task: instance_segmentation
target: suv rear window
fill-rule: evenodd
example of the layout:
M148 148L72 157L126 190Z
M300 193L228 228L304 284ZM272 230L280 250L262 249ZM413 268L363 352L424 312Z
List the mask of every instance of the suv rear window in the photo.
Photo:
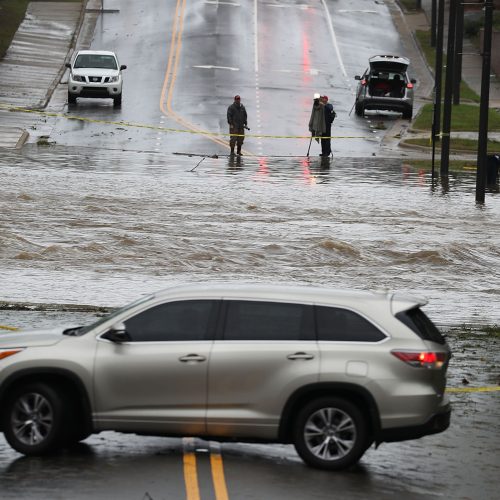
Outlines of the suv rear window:
M316 306L316 312L318 339L320 341L369 342L378 342L386 338L386 335L370 322L355 312L345 309L332 307Z
M397 318L417 334L420 338L441 344L445 344L445 339L439 330L421 309L417 307L409 310L400 312L396 314L396 318Z
M313 313L312 306L298 304L250 301L227 301L227 312L224 336L224 340L263 341L291 341L314 340Z

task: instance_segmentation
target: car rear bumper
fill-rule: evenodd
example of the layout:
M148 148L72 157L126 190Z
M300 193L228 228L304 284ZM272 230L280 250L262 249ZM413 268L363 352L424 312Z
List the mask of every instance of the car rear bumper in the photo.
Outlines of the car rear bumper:
M385 98L372 98L366 99L363 102L364 109L369 110L382 110L402 112L406 110L412 109L412 102L409 100Z
M431 416L425 424L416 426L392 428L388 429L381 429L376 442L392 442L416 439L428 435L439 433L444 431L450 426L451 408L450 404L447 404L437 413Z

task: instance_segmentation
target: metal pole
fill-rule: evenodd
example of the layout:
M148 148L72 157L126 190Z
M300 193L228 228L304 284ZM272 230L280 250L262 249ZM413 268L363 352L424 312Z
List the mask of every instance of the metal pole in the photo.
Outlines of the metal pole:
M443 122L442 133L441 156L440 174L443 176L448 175L449 169L450 136L451 126L452 102L454 67L455 51L456 13L458 0L450 0L449 11L448 37L447 52L447 61L445 83L445 92L443 106Z
M312 133L309 145L307 152L307 157L309 157L310 149L312 141L314 134L315 133Z
M453 94L453 104L456 105L460 104L460 89L462 78L462 64L463 42L464 18L464 4L460 0L457 7L456 31L455 64L455 72Z
M479 125L477 167L476 184L476 203L484 203L487 172L487 152L488 130L489 95L491 58L492 28L493 20L493 4L492 0L485 0L484 35L483 43L481 87L480 112Z
M444 21L444 0L438 0L437 30L436 47L435 67L434 76L435 80L434 91L434 107L432 127L432 176L434 176L435 141L440 140L441 122L441 93L442 81L443 59L443 43Z
M438 0L432 0L431 5L431 36L430 43L431 47L435 47L436 45L436 24L437 6L436 1Z

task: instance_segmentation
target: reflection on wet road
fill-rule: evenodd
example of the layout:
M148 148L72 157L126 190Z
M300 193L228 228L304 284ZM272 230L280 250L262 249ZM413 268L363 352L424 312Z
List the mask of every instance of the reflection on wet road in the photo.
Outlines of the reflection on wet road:
M19 152L5 152L0 161L4 181L1 190L0 260L4 277L1 299L14 301L83 303L110 306L121 305L137 297L176 282L234 279L257 281L279 280L352 288L387 288L415 293L431 298L427 311L438 324L499 323L500 197L492 192L485 207L477 208L474 202L474 175L451 176L447 185L432 188L429 174L413 170L400 160L293 158L207 158L85 149L46 148L33 146Z

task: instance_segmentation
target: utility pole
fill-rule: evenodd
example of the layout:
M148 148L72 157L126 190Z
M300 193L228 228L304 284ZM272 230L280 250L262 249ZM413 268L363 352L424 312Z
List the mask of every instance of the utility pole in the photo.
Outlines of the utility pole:
M460 104L460 89L462 78L462 66L463 44L464 18L464 6L463 1L459 0L457 7L456 32L455 63L455 70L453 94L453 104L456 105Z
M434 77L435 81L434 88L434 103L432 129L432 136L431 140L432 144L432 176L434 179L435 151L435 142L440 140L441 124L441 95L442 81L443 59L444 17L444 0L438 0L437 19L436 52Z
M458 0L450 0L449 11L448 39L447 50L447 60L445 84L445 93L443 107L443 122L442 133L441 156L440 175L448 175L449 169L450 136L451 130L452 99L454 71L456 20L456 13Z
M436 0L432 0L431 3L431 34L430 43L431 47L435 47L436 45L436 25L437 5Z
M481 88L479 128L478 143L477 169L476 182L476 203L484 203L487 172L487 152L488 130L489 95L491 60L492 26L493 22L493 0L485 0L484 5L485 14L484 19L484 37L483 42Z

